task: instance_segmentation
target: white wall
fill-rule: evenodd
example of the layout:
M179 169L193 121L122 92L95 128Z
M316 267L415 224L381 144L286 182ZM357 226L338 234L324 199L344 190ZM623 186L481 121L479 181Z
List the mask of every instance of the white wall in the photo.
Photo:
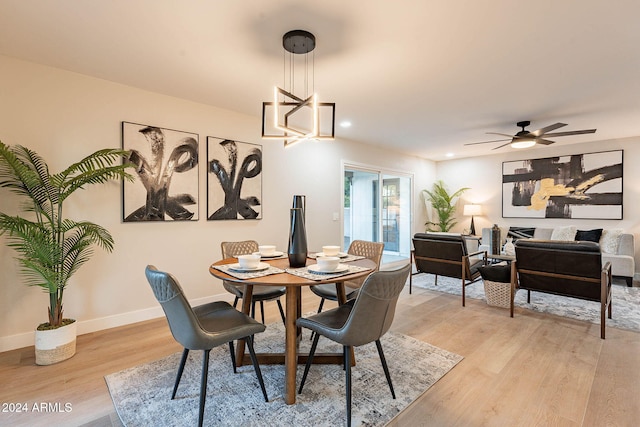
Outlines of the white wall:
M470 186L470 190L464 193L458 207L459 222L456 228L458 232L465 228L469 229L470 217L462 217L462 206L466 203L478 203L482 205L483 215L474 218L476 234L481 234L481 229L496 224L502 227L517 226L526 226L551 228L556 226L577 225L580 229L603 228L621 228L634 235L636 246L635 253L636 275L640 265L640 205L638 201L640 197L640 169L637 165L640 160L640 137L601 141L591 143L563 145L560 138L555 145L529 150L505 150L498 154L473 158L437 162L437 176L444 181L451 191ZM623 149L623 220L548 219L502 218L502 162L509 161L550 157L575 154L607 151ZM461 170L470 172L462 174Z
M373 165L413 173L416 187L414 230L422 230L425 221L419 190L430 186L435 177L435 163L426 160L399 154L348 141L302 143L285 150L280 141L262 141L260 137L260 117L248 116L61 70L0 56L0 139L6 144L19 144L34 149L48 161L51 169L56 172L97 149L121 146L121 122L126 121L191 132L199 134L200 158L206 159L206 136L214 136L261 144L263 148L263 219L256 221L206 221L206 169L200 161L199 221L180 223L121 223L121 185L115 183L82 191L67 201L67 215L73 218L90 220L106 227L113 234L116 244L114 252L109 254L97 249L94 257L72 279L65 293L65 315L79 320L79 334L159 316L161 312L144 277L144 267L150 263L171 272L179 278L189 298L196 302L228 297L219 281L209 275L208 266L220 257L220 241L252 239L286 248L288 233L288 220L292 194L307 195L307 228L310 250L341 241L340 221L332 221L333 212L341 212L341 161ZM0 238L0 351L33 345L33 328L46 320L47 297L41 290L24 286L18 274L13 251L5 246L4 238ZM16 213L16 198L3 189L0 195L0 208L3 212ZM256 115L260 114L260 105L256 105Z

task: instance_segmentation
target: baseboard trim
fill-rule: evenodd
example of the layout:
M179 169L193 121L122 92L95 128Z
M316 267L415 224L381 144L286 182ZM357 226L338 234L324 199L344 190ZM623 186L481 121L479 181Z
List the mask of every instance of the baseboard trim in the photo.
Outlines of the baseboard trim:
M164 316L162 308L158 305L150 308L94 319L90 319L85 321L79 321L77 327L77 333L80 335L135 323L158 318ZM17 334L0 338L0 352L8 351L33 346L35 337L34 331L25 333ZM222 300L231 302L234 298L229 293L194 299L189 302L194 306L204 304L209 302Z

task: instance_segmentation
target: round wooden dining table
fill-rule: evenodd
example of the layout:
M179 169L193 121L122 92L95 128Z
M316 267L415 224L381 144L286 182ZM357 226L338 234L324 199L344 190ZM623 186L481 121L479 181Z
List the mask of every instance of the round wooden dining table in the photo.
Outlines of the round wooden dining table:
M335 283L339 303L343 305L346 301L344 282L361 278L370 274L376 267L376 263L366 258L349 262L348 264L366 268L366 270L331 278L316 280L309 279L285 272L248 279L239 279L215 268L220 265L236 263L238 258L227 258L216 262L209 267L210 273L216 278L244 285L244 290L242 302L242 311L249 316L254 285L285 287L285 353L257 353L259 363L266 364L285 364L284 402L288 404L294 404L296 400L296 372L298 363L306 363L307 355L298 353L298 343L300 332L296 325L296 321L301 315L301 291L302 287L320 284ZM315 353L313 363L328 363L343 364L343 353ZM239 366L250 363L245 357L244 340L239 340L236 349L236 359ZM289 268L288 257L262 261L283 270ZM315 259L307 258L307 266L315 264Z

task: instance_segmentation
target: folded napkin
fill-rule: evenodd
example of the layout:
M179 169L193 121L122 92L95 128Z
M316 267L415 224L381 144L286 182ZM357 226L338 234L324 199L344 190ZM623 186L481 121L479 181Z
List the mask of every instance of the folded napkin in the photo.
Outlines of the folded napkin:
M269 266L269 268L264 270L247 272L242 272L231 269L231 264L222 265L214 266L214 268L223 272L229 275L239 279L249 279L261 277L269 275L282 273L286 271L284 270L273 266Z
M372 269L354 265L349 265L349 270L333 273L315 272L309 271L307 267L295 268L290 268L284 269L287 273L308 279L315 280L325 280L334 278L355 273L370 270Z

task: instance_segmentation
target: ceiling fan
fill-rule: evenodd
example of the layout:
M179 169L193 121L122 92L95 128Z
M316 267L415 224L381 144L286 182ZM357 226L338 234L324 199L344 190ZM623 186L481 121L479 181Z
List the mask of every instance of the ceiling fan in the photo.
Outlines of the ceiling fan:
M549 137L555 137L575 135L595 133L597 129L591 129L572 131L548 133L568 125L563 123L556 123L531 132L524 129L530 125L530 121L519 121L516 126L523 128L514 135L493 132L487 132L487 134L498 135L508 137L508 139L502 139L464 144L465 145L472 145L510 141L492 149L495 150L509 145L513 148L528 148L536 144L549 145L555 142L545 138Z

